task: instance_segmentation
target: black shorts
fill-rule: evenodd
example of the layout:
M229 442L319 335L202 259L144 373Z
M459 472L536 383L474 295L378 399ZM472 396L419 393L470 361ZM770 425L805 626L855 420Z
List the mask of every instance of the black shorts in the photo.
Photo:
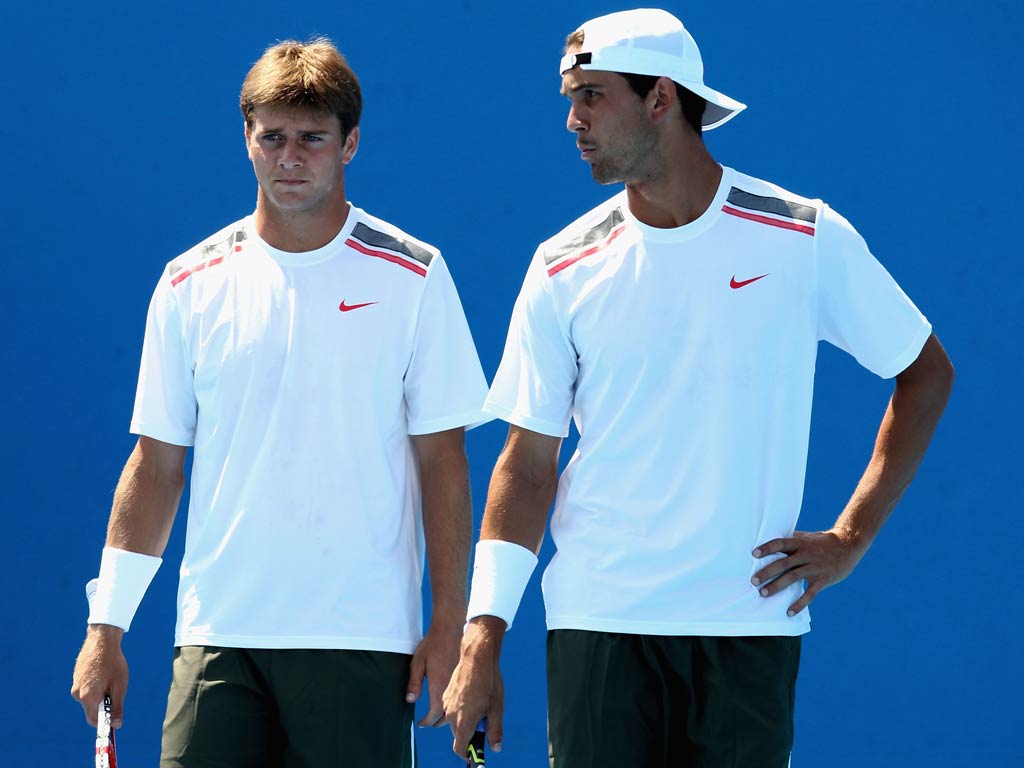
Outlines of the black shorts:
M414 705L405 702L410 655L375 651L290 649L251 649L187 646L176 648L162 743L161 768L286 768L295 767L410 768L414 763L412 723Z
M800 637L721 637L653 636L557 629L547 634L550 766L556 768L787 768L793 741L793 716L800 647Z

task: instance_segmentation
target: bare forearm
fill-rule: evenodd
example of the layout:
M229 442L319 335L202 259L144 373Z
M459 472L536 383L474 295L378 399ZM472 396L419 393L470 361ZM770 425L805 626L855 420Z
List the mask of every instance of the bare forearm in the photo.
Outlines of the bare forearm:
M106 539L107 546L160 557L165 549L184 487L182 467L186 448L161 444L142 438L138 443L125 465L116 489Z
M849 502L837 521L835 528L845 534L853 545L863 551L870 545L911 482L924 456L949 397L952 385L952 368L934 337L922 354L922 359L897 380L897 384L879 429L871 459Z
M422 515L432 595L432 623L461 628L465 619L468 567L472 528L472 508L463 432L462 428L441 433L414 437L414 445L418 455L422 496Z
M542 544L547 517L557 490L557 448L551 460L539 463L525 456L511 440L499 457L492 474L481 532L480 540L497 539L512 542L538 553Z

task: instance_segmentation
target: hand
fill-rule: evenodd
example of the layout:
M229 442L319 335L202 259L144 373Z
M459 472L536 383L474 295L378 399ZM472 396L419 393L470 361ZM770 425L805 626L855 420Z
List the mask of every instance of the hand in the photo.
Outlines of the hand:
M85 641L77 658L73 674L72 696L82 704L88 724L96 727L98 706L105 694L109 693L111 700L111 724L113 728L121 728L123 721L123 708L128 678L128 665L119 645L124 631L117 627L101 624L89 625Z
M792 537L774 539L755 548L752 554L759 558L778 553L786 555L758 571L751 579L752 585L761 587L759 593L764 597L769 597L799 580L805 580L807 585L803 594L787 611L787 615L794 616L809 605L822 590L845 579L852 571L865 552L854 543L854 537L847 532L835 528L824 532L809 532L795 531Z
M430 703L429 710L425 717L417 725L421 727L438 727L444 725L444 711L442 705L442 694L450 679L458 660L458 651L462 633L461 626L441 627L433 624L415 650L410 668L410 676L407 687L406 702L413 703L419 698L424 677L427 677Z
M461 657L443 697L444 711L454 736L453 750L461 759L465 759L468 745L479 722L486 716L488 720L487 733L488 743L494 752L501 752L503 703L503 684L499 667L500 648L506 626L504 621L492 616L482 616L471 620L467 626L462 642Z

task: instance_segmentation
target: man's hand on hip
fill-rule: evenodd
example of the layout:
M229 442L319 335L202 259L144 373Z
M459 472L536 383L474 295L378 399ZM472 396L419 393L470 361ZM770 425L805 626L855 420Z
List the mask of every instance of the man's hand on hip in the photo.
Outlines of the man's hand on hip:
M838 529L822 532L809 532L795 531L791 537L773 539L753 549L753 556L761 558L780 553L785 555L758 571L751 579L751 583L758 588L761 596L770 597L799 580L806 580L806 589L800 598L788 608L787 615L794 616L808 606L822 590L843 580L849 575L864 554L864 550L855 544L853 535Z
M73 674L72 696L81 703L88 723L95 728L99 703L108 692L111 699L111 723L113 728L120 728L123 721L123 708L128 679L128 665L120 646L123 630L118 627L101 624L93 624L88 627L85 641L77 658Z

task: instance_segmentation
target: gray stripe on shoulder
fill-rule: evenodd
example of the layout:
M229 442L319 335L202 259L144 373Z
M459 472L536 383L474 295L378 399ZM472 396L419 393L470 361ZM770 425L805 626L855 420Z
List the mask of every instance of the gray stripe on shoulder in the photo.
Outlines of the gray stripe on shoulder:
M620 224L625 220L624 215L617 205L601 223L566 242L545 257L545 264L549 265L571 254L579 252L588 246L604 239Z
M817 212L814 207L789 201L775 197L762 196L747 192L732 186L728 198L728 203L750 210L759 211L770 213L812 223L816 221Z
M434 255L429 251L413 242L397 238L386 233L375 230L360 222L356 224L352 232L352 236L369 246L375 246L385 248L404 255L429 267Z
M225 256L231 253L234 245L248 239L244 229L239 229L223 240L207 244L201 248L201 255L204 260L215 257L219 251ZM191 257L191 252L187 252L172 260L168 265L168 275L172 276L184 269L186 261Z

